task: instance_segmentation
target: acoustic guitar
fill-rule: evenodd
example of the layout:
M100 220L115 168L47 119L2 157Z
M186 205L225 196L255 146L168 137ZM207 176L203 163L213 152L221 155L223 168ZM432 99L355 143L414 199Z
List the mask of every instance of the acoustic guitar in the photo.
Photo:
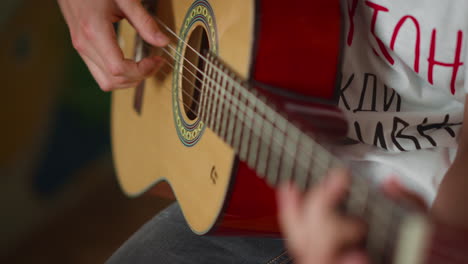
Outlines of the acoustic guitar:
M172 41L167 48L154 48L143 41L127 21L120 24L119 41L126 56L138 60L146 56L159 54L168 61L162 70L133 89L113 91L112 116L113 153L119 180L124 191L130 196L137 196L151 189L160 182L166 181L170 184L191 229L198 234L279 235L274 188L283 181L292 181L304 190L321 179L329 168L345 166L332 153L327 146L346 135L347 123L337 105L341 36L341 11L339 1L219 0L161 0L143 2ZM468 263L468 259L453 249L458 243L450 243L460 236L447 236L446 229L432 223L423 215L407 206L394 203L372 188L365 178L354 176L347 200L343 206L344 213L356 215L366 220L369 226L366 247L375 263L442 263Z

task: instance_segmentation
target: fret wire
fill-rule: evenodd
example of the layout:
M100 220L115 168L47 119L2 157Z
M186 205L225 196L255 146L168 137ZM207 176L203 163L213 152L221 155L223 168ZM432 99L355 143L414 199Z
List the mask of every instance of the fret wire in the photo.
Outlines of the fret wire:
M198 106L199 111L201 111L200 118L202 121L203 122L206 124L205 117L205 113L207 97L207 78L205 77L203 77L202 86L201 86L202 88L200 92L201 104L201 110L200 107L200 103ZM204 66L205 70L203 71L207 72L209 66L206 62Z
M296 134L295 126L289 124L287 128L287 132L286 142L285 144L286 148L290 148L288 153L295 153L292 155L293 156L288 158L287 154L282 156L281 167L279 178L280 178L280 182L284 182L288 180L292 177L293 173L293 165L294 161L297 157L297 146L299 143L299 138L298 134Z
M218 75L217 76L216 71L213 71L212 74L211 87L211 95L212 103L210 107L209 113L210 117L208 126L213 130L214 130L214 125L213 127L215 116L215 112L217 101L217 88L220 86L216 85L216 81L215 81Z
M220 99L219 106L217 112L216 127L214 130L218 135L220 134L221 120L222 120L221 115L222 117L223 110L225 103L225 93L226 91L225 86L226 82L226 78L221 77L219 78L223 78L220 80L222 81L218 80L218 83L221 83L220 88ZM224 68L224 67L220 65L220 68Z
M234 142L233 146L235 150L236 150L239 155L240 152L241 140L243 135L242 132L243 128L242 124L246 122L244 122L245 114L245 109L239 108L241 114L237 117L237 122L235 127L234 138ZM238 99L240 103L243 103L243 105L239 104L239 106L243 106L243 108L246 108L245 102L245 98L242 94L242 89L240 89L240 87L236 81L236 83L234 87L239 90L239 94L238 92L239 97Z
M262 131L261 136L262 134L261 140L267 142L264 144L260 144L260 149L257 164L257 170L262 176L263 178L266 174L266 171L268 163L268 159L270 147L272 131L272 125L269 123L263 122ZM270 126L270 129L267 128L267 126Z
M267 124L272 127L269 129L265 129L262 133L262 135L268 134L266 142L268 144L262 144L261 152L262 170L265 177L267 177L267 182L272 184L273 171L271 174L268 173L271 169L272 166L271 161L274 149L272 143L276 140L273 140L275 124L276 115L274 113L274 105L272 105L265 103L264 114L265 120L268 120L269 122L263 125Z
M262 117L261 119L259 115L256 115L253 122L254 124L258 124L253 129L252 136L254 137L250 145L248 164L251 168L255 168L256 166L257 161L257 157L259 153L260 141L260 136L261 130L263 126L264 119ZM255 110L260 111L260 110L256 104L254 107Z
M256 151L255 160L253 168L257 169L262 166L263 168L263 165L260 166L261 159L261 153L264 144L262 144L263 138L262 132L264 128L266 118L264 117L265 111L265 104L261 104L262 100L261 100L262 95L259 95L259 99L257 104L256 105L257 114L256 117L262 122L255 122L253 123L258 124L257 128L258 134L257 132L258 138L258 142L257 144L258 146Z
M236 99L238 96L239 90L234 87L235 86L235 82L234 79L231 78L232 82L233 94L231 102L231 106L236 110L231 111L229 124L228 133L227 143L232 146L232 142L234 126L235 118L237 115L237 111L238 107L235 107L237 106L233 104Z
M218 76L217 72L215 71L213 71L212 75L213 73L211 84L212 96L211 94L212 102L212 103L208 112L210 116L209 121L209 127L212 129L214 129L215 116L216 112L215 112L217 104L218 94L218 89L219 85L218 84L217 86L215 81Z
M267 181L272 185L276 184L277 180L279 157L280 159L279 155L281 155L281 151L280 150L278 154L278 148L283 145L283 136L280 132L278 136L277 135L279 130L273 128L272 133L272 138L279 138L279 140L272 140L270 147L270 151L267 163L268 165L266 178L267 176ZM267 113L267 118L271 118L270 120L273 125L276 121L276 119L277 115L268 115L268 111Z
M318 162L318 160L319 146L309 139L308 134L304 133L303 134L303 138L301 146L303 150L312 152L311 156L315 157L311 159L308 162L308 168L305 175L302 176L303 186L302 188L305 190L309 188L310 185L314 183L314 171L318 170L317 169L316 167L318 167L322 166L322 162ZM304 155L302 156L306 156L308 155Z
M283 161L286 156L283 153L286 149L289 150L287 143L286 145L285 143L288 137L287 129L289 122L280 114L281 115L276 115L276 119L275 124L277 124L277 128L284 131L284 132L280 134L279 138L281 138L279 146L280 148L280 154L278 155L278 159L277 163L278 163L276 171L277 174L275 178L277 183L281 181L281 175L280 173L283 169ZM292 154L287 157L295 158ZM289 153L293 153L295 152L291 152Z
M246 161L249 155L249 152L248 152L251 134L249 129L248 126L244 126L242 141L240 149L239 155L241 159L242 160ZM249 105L249 97L253 95L248 91L246 94L246 112L243 114L247 115L247 113L250 113L253 117L253 113L252 108L254 107L251 102ZM253 127L256 124L252 123ZM252 101L255 102L255 101L256 100Z
M232 98L231 100L232 94L232 82L230 81L226 78L224 78L227 84L226 93L226 99L229 98L226 103L227 104L224 109L225 109L223 114L224 118L223 119L222 129L221 135L220 133L221 138L225 139L227 138L227 134L228 132L226 130L228 126L229 115L230 116L231 115L231 111L229 111L229 110L231 106Z
M220 82L221 78L222 78L220 74L217 74L215 83L218 84L218 85L214 85L216 86L215 91L216 96L215 105L213 109L213 124L212 128L215 133L218 133L216 129L217 125L218 127L220 126L216 123L219 123L219 119L218 119L220 115L219 108L220 108L220 104L222 104L221 97L221 95L223 88L220 84L219 86ZM219 66L217 62L215 65L220 68L220 64Z
M307 190L306 189L307 179L310 169L311 164L312 164L310 159L308 157L304 152L305 148L304 140L305 134L301 132L299 136L302 143L298 147L295 165L296 169L294 177L298 187L303 191Z
M206 87L207 91L207 95L206 100L207 100L206 111L206 124L209 128L209 122L211 118L211 114L212 96L212 87L211 89L212 82L212 78L210 77L213 71L213 67L211 64L210 67L208 69L207 76L206 76L208 79Z
M296 138L295 142L296 142L293 148L294 150L294 159L291 159L291 167L290 174L289 178L294 177L295 173L295 161L298 157L298 153L299 145L301 144L300 139L300 132L295 126L291 126L291 129L294 131L291 133L296 134Z

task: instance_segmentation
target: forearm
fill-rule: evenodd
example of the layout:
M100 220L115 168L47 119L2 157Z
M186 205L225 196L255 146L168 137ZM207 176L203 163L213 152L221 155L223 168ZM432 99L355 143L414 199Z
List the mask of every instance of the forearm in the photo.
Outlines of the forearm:
M453 226L468 229L468 157L468 153L462 152L457 155L457 157L448 171L440 185L439 190L432 208L432 213L437 220Z

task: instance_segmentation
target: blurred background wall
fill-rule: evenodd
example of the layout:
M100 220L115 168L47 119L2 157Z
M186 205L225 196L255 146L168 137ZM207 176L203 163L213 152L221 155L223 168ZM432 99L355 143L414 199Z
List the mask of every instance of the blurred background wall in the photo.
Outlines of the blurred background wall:
M116 182L111 155L109 119L110 94L101 91L72 47L67 28L55 0L2 0L0 4L0 77L2 88L0 111L0 263L91 263L101 263L135 230L169 202L153 197L144 197L130 200L123 196Z

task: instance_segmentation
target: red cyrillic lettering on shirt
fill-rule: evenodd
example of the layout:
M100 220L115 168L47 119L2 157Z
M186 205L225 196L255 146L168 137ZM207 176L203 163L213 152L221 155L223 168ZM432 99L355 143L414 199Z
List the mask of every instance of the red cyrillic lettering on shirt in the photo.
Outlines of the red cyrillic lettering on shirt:
M354 17L356 12L357 6L357 0L352 0L352 3L350 8L348 4L348 13L349 25L349 29L347 37L347 45L350 46L351 46L353 40L354 32Z
M387 50L385 45L381 39L376 36L375 31L375 27L377 19L378 14L380 11L389 12L388 8L382 6L371 2L369 1L365 1L366 5L374 9L374 11L371 23L371 32L377 42L378 45L380 49L384 56L391 65L395 64L394 63L394 59L391 56Z
M414 72L419 73L420 48L420 27L418 22L417 19L412 16L408 15L403 17L402 17L397 24L393 33L391 40L390 46L391 50L394 50L394 46L395 44L396 38L401 28L406 21L407 19L411 19L416 28L416 36L415 47L414 68Z
M435 60L436 38L436 29L433 29L431 39L430 52L428 60L429 65L428 66L428 79L429 83L433 84L433 74L434 66L437 65L447 67L451 67L453 68L450 86L451 92L453 94L455 94L455 83L458 71L460 66L464 64L460 60L461 51L463 36L463 32L459 29L457 36L457 46L456 46L454 62L452 63L441 62Z

